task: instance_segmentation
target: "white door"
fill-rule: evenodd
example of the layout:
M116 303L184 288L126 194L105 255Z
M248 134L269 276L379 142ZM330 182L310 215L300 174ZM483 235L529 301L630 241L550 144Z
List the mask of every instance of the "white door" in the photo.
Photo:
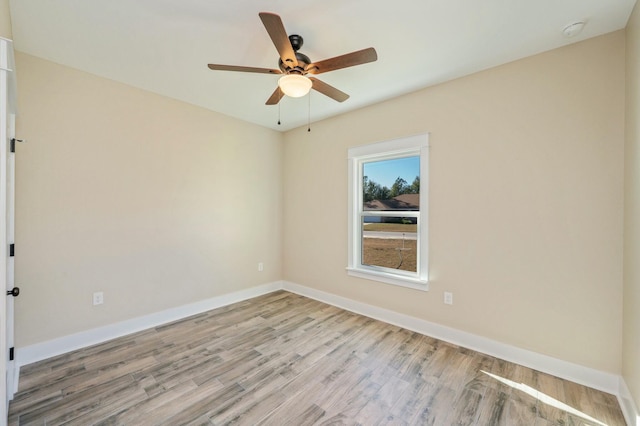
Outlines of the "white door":
M4 295L13 289L13 259L10 258L8 232L11 227L11 238L13 238L13 159L9 160L10 142L14 134L15 94L16 94L12 42L8 40L0 38L0 289L2 300L0 304L0 426L5 426L7 421L8 401L13 397L14 387L14 362L9 360L9 348L13 347L13 296ZM8 191L10 187L11 202L8 202ZM9 210L11 214L11 221L6 220Z
M20 290L15 286L14 261L15 207L15 142L10 142L15 140L15 116L10 113L8 125L9 141L6 162L7 177L6 198L6 217L7 229L6 233L8 249L7 257L6 284L7 289L6 312L6 339L9 356L7 362L7 401L12 399L17 386L15 370L14 337L14 299Z

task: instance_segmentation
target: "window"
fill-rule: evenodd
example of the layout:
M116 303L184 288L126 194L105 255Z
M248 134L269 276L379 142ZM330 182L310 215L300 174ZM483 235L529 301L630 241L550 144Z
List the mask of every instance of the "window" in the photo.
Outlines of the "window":
M424 290L428 290L428 218L427 214L428 154L428 134L410 137L351 148L348 153L349 166L349 255L347 271L349 275Z

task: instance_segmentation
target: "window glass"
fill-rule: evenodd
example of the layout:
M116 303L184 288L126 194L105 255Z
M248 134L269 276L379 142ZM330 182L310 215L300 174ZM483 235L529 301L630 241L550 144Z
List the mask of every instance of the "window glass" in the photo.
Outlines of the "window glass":
M368 162L363 162L363 210L419 210L420 168L420 156L415 156Z
M362 264L372 266L408 271L417 272L417 218L413 217L364 216L362 226Z

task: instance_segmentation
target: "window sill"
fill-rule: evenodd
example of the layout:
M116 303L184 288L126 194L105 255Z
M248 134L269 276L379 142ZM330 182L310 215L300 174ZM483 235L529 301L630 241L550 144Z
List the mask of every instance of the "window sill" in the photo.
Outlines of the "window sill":
M426 291L430 290L428 281L409 277L404 277L383 272L348 267L347 270L348 275L360 278L377 281L385 283L409 288L417 290Z

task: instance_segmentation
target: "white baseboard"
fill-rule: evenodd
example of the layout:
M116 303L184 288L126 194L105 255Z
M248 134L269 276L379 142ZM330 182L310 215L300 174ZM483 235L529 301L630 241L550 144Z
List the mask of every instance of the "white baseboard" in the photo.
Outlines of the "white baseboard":
M480 336L431 322L370 305L339 296L285 281L283 288L288 291L357 313L395 325L451 343L540 371L596 389L618 396L620 376L579 365L513 346Z
M19 367L71 351L86 347L187 317L193 315L282 289L360 314L486 354L512 362L618 396L625 413L633 418L637 410L622 378L617 375L600 371L513 346L480 336L346 298L290 282L278 281L152 314L40 343L16 349L16 360ZM640 426L631 422L627 419L629 425Z
M628 388L624 379L620 378L619 390L618 395L618 400L622 409L626 422L628 426L640 426L640 411L636 405L632 396Z
M16 363L18 367L29 364L75 350L83 348L164 324L224 306L249 299L284 288L282 282L278 281L208 299L198 302L139 317L78 333L20 348L16 348Z

